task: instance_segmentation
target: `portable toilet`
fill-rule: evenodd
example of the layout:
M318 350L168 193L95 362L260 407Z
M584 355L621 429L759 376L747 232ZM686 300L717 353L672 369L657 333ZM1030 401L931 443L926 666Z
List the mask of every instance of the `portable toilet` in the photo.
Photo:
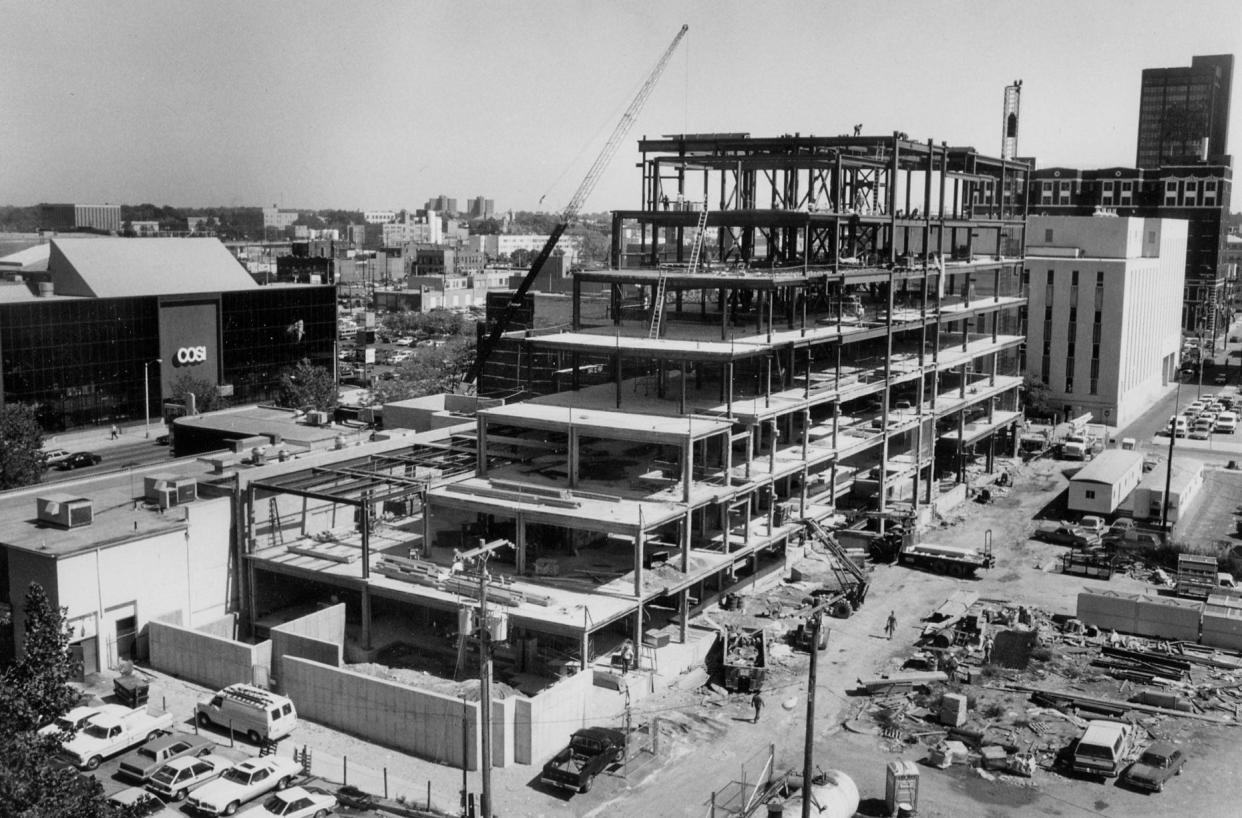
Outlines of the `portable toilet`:
M887 763L886 792L885 802L888 816L913 815L918 808L919 769L914 762L900 759Z

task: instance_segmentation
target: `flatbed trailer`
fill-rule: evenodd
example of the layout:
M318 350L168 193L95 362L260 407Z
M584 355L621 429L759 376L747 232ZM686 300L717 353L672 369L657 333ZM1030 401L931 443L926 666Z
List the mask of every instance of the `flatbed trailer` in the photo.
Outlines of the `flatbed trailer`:
M978 570L994 567L995 561L989 537L982 550L965 547L925 543L911 544L903 547L898 558L899 564L917 567L956 577L972 577Z

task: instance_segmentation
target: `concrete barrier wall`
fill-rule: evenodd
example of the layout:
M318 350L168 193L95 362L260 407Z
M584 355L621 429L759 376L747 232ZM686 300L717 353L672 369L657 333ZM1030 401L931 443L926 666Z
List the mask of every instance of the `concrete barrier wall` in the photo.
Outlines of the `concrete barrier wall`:
M478 769L480 739L478 703L462 700L293 656L285 656L282 689L294 702L302 717L435 762L461 767L464 753L469 770ZM466 723L466 745L463 752L463 717Z
M527 764L538 764L565 746L571 733L586 724L594 675L588 670L562 679L533 698L519 697L516 701L516 714L514 744L516 763Z
M1076 617L1086 624L1093 625L1102 629L1115 630L1126 633L1134 633L1137 621L1136 604L1138 595L1124 594L1109 591L1097 592L1079 592L1077 600Z
M1196 641L1199 637L1200 622L1202 617L1202 604L1194 601L1164 597L1153 597L1147 596L1139 599L1136 604L1137 628L1135 632L1141 635L1174 640Z
M338 603L318 610L272 628L273 633L278 631L311 638L322 641L340 643L344 642L346 618L346 607L344 603Z
M152 668L216 689L238 682L249 682L254 678L254 666L260 666L270 673L271 665L271 643L267 641L252 646L213 634L152 620L149 625L150 659Z
M1199 637L1199 628L1202 615L1202 603L1182 599L1105 591L1094 592L1084 591L1079 594L1076 615L1082 622L1104 629L1158 638L1196 641Z
M333 667L340 667L343 663L342 658L343 650L340 642L330 642L290 633L280 631L273 629L271 633L272 659L272 684L283 693L283 689L286 661L290 657L304 658Z
M200 632L222 637L228 639L235 639L237 631L236 620L236 614L230 613L216 619L205 623L194 629Z
M1237 650L1242 650L1242 619L1213 612L1205 612L1202 621L1202 635L1201 642L1207 646Z

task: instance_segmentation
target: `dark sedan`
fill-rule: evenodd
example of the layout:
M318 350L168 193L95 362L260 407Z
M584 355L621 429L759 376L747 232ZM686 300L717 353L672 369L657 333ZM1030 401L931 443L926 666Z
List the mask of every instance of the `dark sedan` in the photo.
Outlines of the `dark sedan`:
M96 465L102 461L102 457L97 454L89 452L78 452L70 455L55 466L60 470L69 470Z
M1166 782L1171 778L1180 774L1186 758L1182 750L1169 741L1156 741L1142 755L1125 773L1122 778L1122 783L1135 788L1155 792L1162 791Z

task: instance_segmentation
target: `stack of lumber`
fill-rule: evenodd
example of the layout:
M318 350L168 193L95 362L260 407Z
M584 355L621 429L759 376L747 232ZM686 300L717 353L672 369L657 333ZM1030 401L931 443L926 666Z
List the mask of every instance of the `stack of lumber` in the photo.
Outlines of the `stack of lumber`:
M447 574L446 570L430 562L390 555L384 555L374 567L374 571L385 576L415 584L433 587L438 589L443 587L444 578Z

